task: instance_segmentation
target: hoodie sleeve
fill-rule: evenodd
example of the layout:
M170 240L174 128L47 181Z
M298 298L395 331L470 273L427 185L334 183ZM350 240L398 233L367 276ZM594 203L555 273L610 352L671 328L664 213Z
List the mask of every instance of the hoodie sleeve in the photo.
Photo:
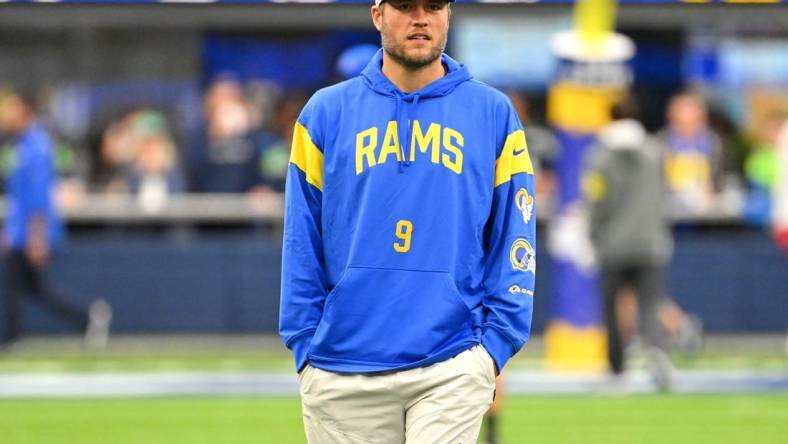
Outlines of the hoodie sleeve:
M304 109L295 126L286 182L285 201L279 332L286 346L293 352L297 371L301 371L307 362L307 353L316 329L322 315L327 292L321 223L323 176L322 128L314 110L314 105L311 101Z
M34 137L25 142L31 145L23 153L20 166L21 188L20 194L25 197L17 203L24 208L23 214L44 216L51 205L50 191L54 183L53 165L51 155L52 145L46 137Z
M509 359L522 348L529 336L531 326L536 265L535 240L536 227L533 167L528 152L524 131L511 104L507 100L505 109L499 111L497 118L499 133L496 138L498 145L498 156L495 163L495 178L492 209L485 227L485 265L484 286L485 290L482 344L495 361L498 371L502 370Z

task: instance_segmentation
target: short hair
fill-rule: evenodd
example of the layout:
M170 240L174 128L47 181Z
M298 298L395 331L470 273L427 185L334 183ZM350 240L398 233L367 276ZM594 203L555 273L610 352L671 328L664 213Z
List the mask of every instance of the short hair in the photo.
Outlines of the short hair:
M619 120L628 119L641 120L641 112L638 103L630 96L626 96L614 104L611 109L611 116L612 120Z
M12 86L12 87L6 89L0 87L0 98L5 97L13 97L19 100L29 111L34 112L37 106L38 94L36 89L29 87Z
M452 8L452 1L447 0L446 3L447 8L448 8L449 15L451 18ZM384 3L388 3L388 1L387 0L383 0L380 4L380 11L382 16L384 9L383 7L382 7Z

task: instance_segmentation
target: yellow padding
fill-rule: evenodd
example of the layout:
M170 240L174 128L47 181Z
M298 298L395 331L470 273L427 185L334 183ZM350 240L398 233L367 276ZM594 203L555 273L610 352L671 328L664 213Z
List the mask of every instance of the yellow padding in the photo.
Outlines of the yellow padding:
M617 88L607 88L581 85L565 82L554 85L549 92L548 99L548 117L551 123L564 130L582 133L593 133L610 123L610 111L612 107L623 96L623 91Z
M304 126L297 122L294 131L292 144L290 162L292 163L305 173L307 182L313 185L322 192L323 189L324 155L313 142L307 130Z
M500 185L509 181L513 175L520 173L534 174L532 163L529 156L524 130L517 130L509 135L506 140L502 151L495 163L495 187Z
M603 39L614 31L616 18L616 0L578 0L575 5L574 12L574 24L583 41L590 43L596 43Z
M546 363L548 369L556 371L594 371L601 372L607 370L607 343L605 331L600 327L592 327L580 328L562 321L553 321L547 329L545 337Z

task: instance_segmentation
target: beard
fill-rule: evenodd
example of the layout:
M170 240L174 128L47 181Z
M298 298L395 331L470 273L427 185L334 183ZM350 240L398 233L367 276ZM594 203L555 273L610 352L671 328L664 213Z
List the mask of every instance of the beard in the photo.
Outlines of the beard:
M381 33L382 46L385 52L398 64L409 70L414 71L418 70L430 64L440 57L446 47L446 33L437 40L429 40L434 44L427 53L419 56L413 56L406 53L405 43L398 44L394 38L388 37L386 28L384 26Z

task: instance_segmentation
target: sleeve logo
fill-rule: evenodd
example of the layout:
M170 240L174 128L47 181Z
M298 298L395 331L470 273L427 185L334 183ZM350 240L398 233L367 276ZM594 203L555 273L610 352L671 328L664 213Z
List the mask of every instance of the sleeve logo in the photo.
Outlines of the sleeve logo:
M524 287L520 287L519 285L512 285L509 289L509 293L513 295L517 295L520 294L533 297L534 295L533 291L530 290Z
M510 259L513 269L525 272L535 273L536 269L536 264L535 251L529 242L524 239L517 239L512 246L510 254Z
M517 192L515 196L515 202L517 207L520 211L522 215L524 223L528 224L532 218L534 205L534 198L528 192L526 188L520 188Z

